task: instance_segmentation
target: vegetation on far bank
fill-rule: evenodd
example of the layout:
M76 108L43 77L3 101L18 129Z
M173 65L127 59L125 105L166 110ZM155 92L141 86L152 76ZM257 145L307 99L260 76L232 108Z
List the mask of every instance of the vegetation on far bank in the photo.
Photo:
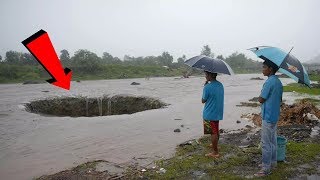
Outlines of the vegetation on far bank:
M320 88L316 87L312 88L310 88L304 85L296 83L293 83L289 84L283 87L284 92L294 92L307 94L314 95L320 95Z
M311 73L309 76L310 80L312 81L316 81L320 82L320 74L315 73Z
M72 80L86 80L109 79L138 78L151 77L183 76L196 75L203 73L186 66L183 62L188 59L185 55L183 55L175 60L169 52L164 52L158 56L135 57L126 55L121 59L106 52L100 57L94 53L83 49L76 51L74 55L70 56L69 52L65 49L60 52L59 58L63 65L63 67L67 67L73 71L73 75ZM44 81L51 78L49 75L30 53L23 53L9 50L3 60L0 56L0 83L13 83L22 82L28 80L39 80ZM233 69L237 73L251 73L260 72L261 66L261 62L255 61L245 56L244 54L234 53L227 57L220 55L216 56L211 52L211 48L207 45L203 47L203 48L200 54L225 60Z

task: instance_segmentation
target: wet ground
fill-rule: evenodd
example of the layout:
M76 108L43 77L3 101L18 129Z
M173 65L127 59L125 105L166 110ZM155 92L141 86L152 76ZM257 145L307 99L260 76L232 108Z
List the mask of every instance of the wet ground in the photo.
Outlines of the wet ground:
M167 78L133 79L72 82L70 92L55 87L49 84L31 84L27 85L17 84L0 85L0 173L2 179L31 179L42 175L55 173L89 161L103 160L113 163L131 163L137 161L143 165L149 164L153 160L163 157L168 157L173 154L176 146L182 142L202 136L202 126L201 111L203 106L200 102L204 79L203 77L193 77L185 79ZM36 100L48 98L65 96L70 97L82 96L87 97L101 97L105 95L117 95L126 94L140 96L146 96L156 98L170 105L163 109L150 110L129 115L124 115L93 117L62 117L44 116L27 112L23 104ZM252 75L218 76L218 78L225 86L225 107L224 120L220 127L227 130L234 130L243 128L251 123L239 117L246 112L260 112L259 107L236 107L241 103L259 95L264 80L249 80L253 77L267 78L254 74ZM294 94L288 93L283 97L288 101L292 101L296 98ZM283 84L294 81L288 79L282 79ZM131 82L137 82L141 85L131 86ZM179 127L182 132L172 132Z
M139 164L121 165L101 160L86 163L69 170L67 170L54 174L40 177L39 180L77 179L81 180L92 179L169 179L212 179L216 178L220 179L241 179L254 178L253 174L259 170L258 166L261 162L260 141L260 128L247 126L241 130L222 130L220 141L220 153L223 155L218 159L205 158L203 154L209 151L210 137L206 136L196 140L189 140L178 145L176 155L172 158L164 160L162 163L151 164L147 166L139 166ZM320 121L316 120L310 124L295 126L297 125L283 126L279 127L278 134L285 136L288 141L287 146L287 158L283 161L278 162L278 168L274 169L272 176L268 179L318 179L320 176L320 165L319 146L315 146L311 143L319 143L320 135L312 136L308 129L312 128L317 131L319 130ZM178 168L180 173L176 173L172 176L172 170ZM318 153L315 157L310 158L304 156L311 156L312 153ZM296 142L303 142L303 144L292 144ZM298 133L299 139L297 139L296 133ZM309 148L313 145L313 150ZM211 173L213 170L218 172Z

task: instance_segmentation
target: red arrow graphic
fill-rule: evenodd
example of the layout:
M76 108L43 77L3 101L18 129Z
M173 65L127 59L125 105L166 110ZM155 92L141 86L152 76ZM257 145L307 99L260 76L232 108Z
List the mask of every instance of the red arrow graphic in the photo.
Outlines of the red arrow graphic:
M63 69L62 65L56 53L48 35L45 31L41 29L41 30L31 36L23 41L22 42L22 43L30 52L44 68L50 75L53 78L46 81L49 82L49 83L62 88L69 90L70 88L70 82L72 74L72 71L68 68Z

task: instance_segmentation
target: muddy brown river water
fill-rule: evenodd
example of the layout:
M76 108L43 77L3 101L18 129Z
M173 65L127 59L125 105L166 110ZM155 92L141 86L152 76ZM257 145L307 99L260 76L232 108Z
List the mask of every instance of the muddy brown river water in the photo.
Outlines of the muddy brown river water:
M152 160L161 157L168 157L174 153L176 145L189 139L198 138L203 134L201 114L202 108L201 99L204 77L193 77L185 79L171 77L167 78L133 79L72 82L70 92L55 87L49 84L32 84L28 85L16 84L0 84L0 179L30 179L46 174L51 174L80 164L89 161L101 159L116 163L123 163L130 162L134 158L145 158ZM25 111L24 104L34 100L64 96L73 97L77 96L92 97L100 97L104 95L124 94L139 96L146 96L156 98L170 105L165 108L144 111L129 115L123 115L88 117L64 117L44 116ZM258 96L264 81L258 80L249 80L253 77L263 77L259 74L246 74L248 75L218 76L218 80L224 84L225 92L225 106L224 119L221 123L221 128L231 130L240 129L251 123L240 119L241 114L248 112L259 112L259 107L236 107L241 102L246 102L253 97ZM284 100L292 101L295 95L291 93L286 93ZM286 79L281 79L284 84L294 80ZM175 128L180 128L180 133L173 132ZM129 85L133 82L142 83L139 85ZM238 119L242 123L235 123Z

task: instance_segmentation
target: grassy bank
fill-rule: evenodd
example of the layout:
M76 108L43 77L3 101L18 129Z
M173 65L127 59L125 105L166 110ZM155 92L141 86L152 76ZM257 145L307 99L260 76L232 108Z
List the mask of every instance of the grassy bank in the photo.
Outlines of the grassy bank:
M261 151L257 146L246 148L240 148L240 147L228 144L222 144L220 148L221 153L223 156L218 159L210 158L203 156L210 151L209 146L209 138L204 138L199 141L201 144L194 143L190 145L182 147L178 147L176 155L170 159L157 162L158 166L163 168L167 171L162 174L154 170L150 170L143 174L143 177L147 179L188 179L192 178L199 179L210 179L214 178L223 179L237 179L254 178L253 174L259 170L258 165L260 163ZM308 174L312 174L318 172L316 171L317 165L312 163L320 159L320 144L302 142L304 143L298 143L291 141L287 144L287 157L286 162L278 163L278 168L266 179L285 179L288 177L296 177L300 165L305 164L310 165L304 171Z
M259 146L260 131L251 136L252 140L252 144L248 146L240 146L240 142L247 137L248 133L252 133L249 129L239 133L231 134L222 134L222 140L220 146L219 145L221 157L217 159L206 157L205 154L209 152L210 137L206 136L197 140L192 140L177 146L175 155L172 158L160 160L155 162L155 167L146 168L134 166L129 166L120 174L112 174L108 171L101 172L97 169L98 165L102 161L95 161L82 164L72 169L64 171L51 175L39 177L40 180L49 179L69 179L75 177L82 179L107 179L111 177L115 179L169 179L245 179L249 178L256 179L262 179L254 177L254 174L260 170L258 166L261 162L261 150ZM263 179L281 179L296 178L300 179L309 175L320 175L320 171L318 167L320 166L320 145L317 140L307 139L302 142L295 142L290 140L287 144L286 149L286 162L278 162L277 168L273 170L271 175Z
M320 74L314 74L316 73L309 75L310 80L315 81L320 81Z
M306 86L296 83L290 83L292 84L288 84L288 85L283 87L284 92L294 92L307 94L314 95L320 95L320 88L310 88Z

